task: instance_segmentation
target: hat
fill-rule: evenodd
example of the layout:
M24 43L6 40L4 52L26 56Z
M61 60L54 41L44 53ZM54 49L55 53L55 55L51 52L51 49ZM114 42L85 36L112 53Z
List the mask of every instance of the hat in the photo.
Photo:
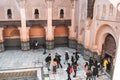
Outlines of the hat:
M69 52L67 50L64 52Z

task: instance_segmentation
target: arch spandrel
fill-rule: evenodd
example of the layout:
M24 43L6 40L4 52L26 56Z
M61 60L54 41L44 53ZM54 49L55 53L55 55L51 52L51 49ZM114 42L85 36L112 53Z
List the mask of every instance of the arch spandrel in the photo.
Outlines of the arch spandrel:
M115 43L117 43L117 41L114 28L107 24L104 24L102 25L98 28L96 33L94 45L97 46L96 50L93 51L97 51L100 56L102 48L102 44L103 44L105 39L108 34L111 34L115 40ZM94 47L93 46L93 48L94 48Z

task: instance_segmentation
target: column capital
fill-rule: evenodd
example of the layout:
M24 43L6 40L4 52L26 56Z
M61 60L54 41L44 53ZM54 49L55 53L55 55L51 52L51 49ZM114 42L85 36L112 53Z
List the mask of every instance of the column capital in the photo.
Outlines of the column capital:
M53 4L54 0L45 0L47 4L48 7L52 7L52 2Z
M78 1L76 0L70 0L71 2L72 8L75 8L75 1Z
M25 6L26 0L15 0L17 1L20 8L24 8Z

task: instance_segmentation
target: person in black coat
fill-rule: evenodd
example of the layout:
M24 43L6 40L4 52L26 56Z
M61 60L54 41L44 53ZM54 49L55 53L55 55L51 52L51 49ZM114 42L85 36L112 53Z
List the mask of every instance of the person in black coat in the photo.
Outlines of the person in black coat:
M44 42L43 45L42 45L44 50L43 54L46 54L46 44Z
M74 54L73 52L73 55L71 56L72 66L76 61L75 52Z
M91 80L92 78L92 72L90 68L88 68L88 71L86 72L87 78L86 76L86 80Z
M75 54L76 61L75 61L76 63L79 59L79 56L77 52Z
M59 68L59 65L62 69L61 60L61 55L60 55L57 53L56 52L55 58L57 62L57 68Z
M47 64L46 63L48 70L49 72L50 70L49 66L50 68L51 59L51 54L49 54L46 58L45 60Z
M94 65L93 68L92 75L93 73L92 80L96 80L96 78L98 75L98 70L97 66Z
M91 66L94 64L93 59L91 56L89 59L89 67L91 70Z
M64 65L67 61L67 64L69 59L68 51L66 51L65 54L65 60Z
M73 77L76 77L76 75L78 65L76 61L73 65L74 75Z
M67 70L66 70L68 75L68 79L66 80L71 80L70 73L71 75L70 70L72 67L69 62L68 64L67 62L68 65Z

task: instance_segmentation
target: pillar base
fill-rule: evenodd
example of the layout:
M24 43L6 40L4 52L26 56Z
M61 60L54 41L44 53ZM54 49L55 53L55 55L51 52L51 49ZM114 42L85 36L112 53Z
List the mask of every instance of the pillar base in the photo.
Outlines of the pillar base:
M4 48L4 44L2 43L0 43L0 52L4 51L5 49Z
M47 40L46 43L46 48L49 49L49 50L54 48L54 40L49 40L51 41Z
M91 52L89 49L84 48L84 56L83 56L85 60L89 60L90 57L94 57L93 56L92 50Z
M77 41L72 39L69 39L69 41L68 45L71 49L72 48L76 49L77 47Z
M29 50L30 48L29 42L21 42L21 49L24 50Z
M84 46L83 45L78 43L78 44L77 48L82 56L84 56Z

